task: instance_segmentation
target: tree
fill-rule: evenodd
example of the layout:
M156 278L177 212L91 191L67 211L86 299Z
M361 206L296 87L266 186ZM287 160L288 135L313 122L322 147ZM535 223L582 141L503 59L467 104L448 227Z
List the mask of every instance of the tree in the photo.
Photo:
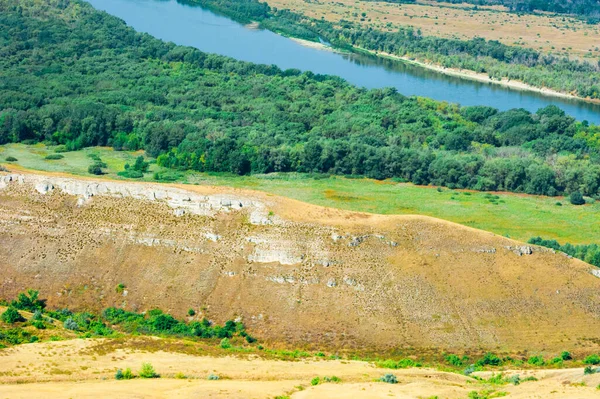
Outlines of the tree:
M585 204L585 200L582 195L579 191L575 191L570 194L569 199L572 205L581 205Z
M5 312L0 317L0 319L4 322L9 324L13 324L17 322L22 322L26 320L21 316L21 315L15 307L9 306Z

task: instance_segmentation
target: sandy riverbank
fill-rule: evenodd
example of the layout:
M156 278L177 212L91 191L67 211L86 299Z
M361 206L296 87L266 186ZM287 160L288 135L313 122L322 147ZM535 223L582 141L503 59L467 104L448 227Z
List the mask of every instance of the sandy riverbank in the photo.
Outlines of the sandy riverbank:
M487 74L479 73L469 70L452 68L448 68L437 65L383 52L377 52L357 47L356 50L376 56L395 60L415 65L440 73L451 76L504 86L512 89L536 92L545 95L600 104L600 100L585 98L547 88L540 88L526 84L520 81L506 79L498 80L490 78ZM319 43L296 38L289 38L292 40L304 46L317 49L336 52L336 48Z

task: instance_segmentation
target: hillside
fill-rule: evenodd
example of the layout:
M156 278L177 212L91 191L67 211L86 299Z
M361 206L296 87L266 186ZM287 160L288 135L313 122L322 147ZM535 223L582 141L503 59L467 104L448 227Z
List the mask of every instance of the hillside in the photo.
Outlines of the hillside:
M98 310L110 305L140 311L159 307L181 318L190 307L212 320L241 319L252 334L264 342L295 347L388 350L394 348L486 349L544 351L589 350L598 345L600 291L596 268L553 251L523 244L485 232L424 216L383 216L323 208L280 197L244 190L215 187L165 185L76 178L64 174L3 174L0 193L0 266L3 271L0 298L11 298L28 287L41 290L51 307ZM126 287L121 293L114 288L120 283Z

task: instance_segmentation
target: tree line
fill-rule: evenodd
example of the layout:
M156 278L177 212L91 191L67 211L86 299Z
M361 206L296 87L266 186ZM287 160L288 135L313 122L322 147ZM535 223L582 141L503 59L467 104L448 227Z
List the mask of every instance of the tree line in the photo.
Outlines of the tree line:
M448 68L464 69L486 74L492 79L500 80L505 79L521 81L532 86L548 88L585 98L600 99L600 62L592 63L586 61L572 60L567 57L549 54L545 55L533 49L506 45L496 40L487 40L480 38L464 40L425 36L417 29L406 27L387 31L364 27L360 24L342 19L336 23L308 17L289 10L273 8L256 0L177 0L191 4L196 4L215 10L241 22L258 21L261 27L289 36L315 41L323 39L338 48L353 51L355 47L433 63Z
M117 150L144 150L161 165L176 169L240 174L282 172L300 172L366 176L378 179L392 178L416 183L483 190L498 190L553 195L578 191L587 196L600 196L600 128L577 121L553 105L532 113L520 108L503 112L486 106L465 107L418 97L405 97L392 88L369 90L352 86L339 78L243 62L164 42L130 29L120 20L77 0L55 0L23 3L16 0L0 1L0 144L14 142L55 144L62 151L73 151L89 146L112 146Z

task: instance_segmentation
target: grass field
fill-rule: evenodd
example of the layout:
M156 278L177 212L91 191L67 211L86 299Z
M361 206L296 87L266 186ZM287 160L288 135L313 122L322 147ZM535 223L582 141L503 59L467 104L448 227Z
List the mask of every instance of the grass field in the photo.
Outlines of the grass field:
M582 206L572 206L566 198L522 195L517 194L472 192L442 188L416 186L411 184L363 179L350 179L341 177L313 178L298 174L255 175L246 177L186 172L176 181L192 184L226 186L252 189L283 196L318 205L356 211L361 211L382 214L418 214L436 217L524 241L534 236L557 239L560 243L592 243L600 241L600 202ZM133 164L134 159L142 153L116 152L109 148L89 148L82 151L63 153L64 160L44 160L47 154L53 153L52 149L41 145L29 146L19 144L0 147L0 162L10 170L12 164L4 160L11 155L19 160L13 163L25 168L43 171L62 172L90 176L86 169L92 162L88 155L94 153L99 155L108 166L106 178L120 178L116 173L121 170L127 162ZM162 169L153 164L143 180L152 181L154 172Z
M566 16L538 15L520 15L503 11L501 7L479 7L475 10L472 5L457 5L418 0L416 4L400 4L381 2L346 0L329 1L281 0L265 0L269 5L281 9L289 9L314 18L336 22L342 19L359 23L366 27L382 31L392 31L401 26L411 26L422 31L424 35L462 39L470 39L476 37L482 37L489 40L497 40L508 45L517 45L535 49L543 52L580 58L598 59L600 55L600 32L597 25L591 25L574 18Z

